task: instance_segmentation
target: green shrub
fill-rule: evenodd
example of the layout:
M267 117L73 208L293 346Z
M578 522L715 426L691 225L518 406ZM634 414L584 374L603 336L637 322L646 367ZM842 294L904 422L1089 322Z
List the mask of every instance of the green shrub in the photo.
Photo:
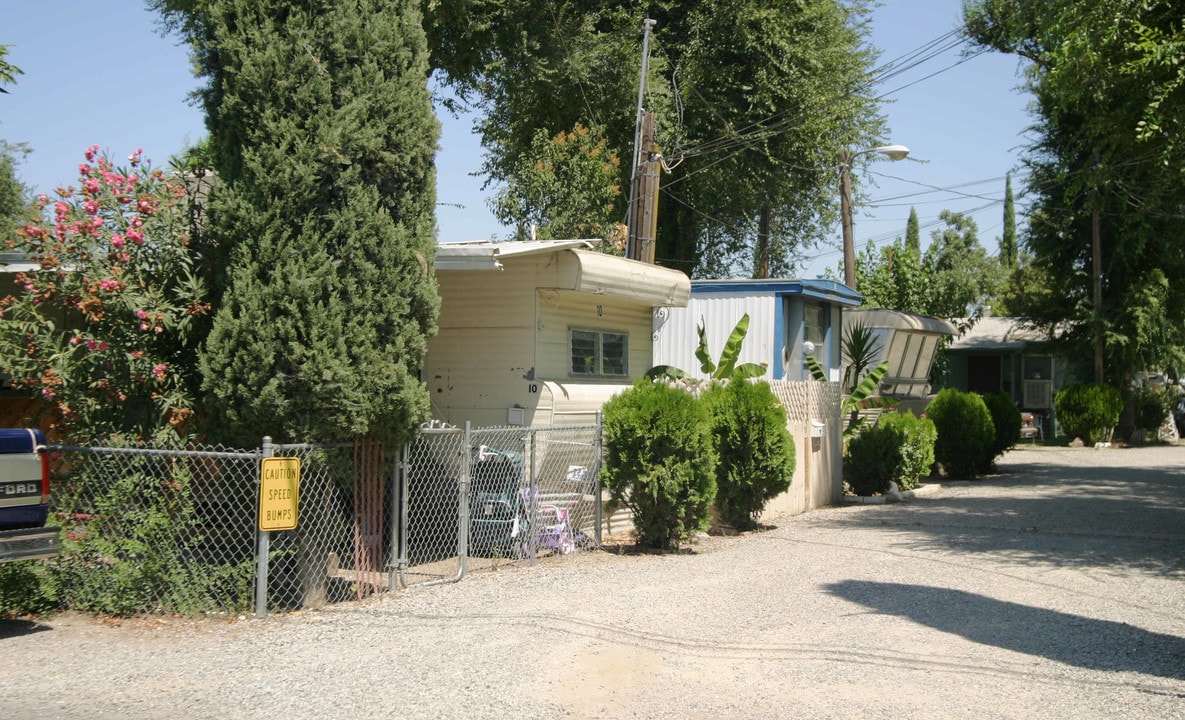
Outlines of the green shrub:
M843 461L843 477L853 493L862 496L867 496L888 491L890 482L895 480L900 470L903 446L905 441L904 433L901 428L878 425L866 428L850 440Z
M901 490L915 489L923 478L928 477L935 458L934 453L937 431L933 421L926 417L918 417L908 412L883 413L877 425L899 429L904 437L901 452L901 465L894 479Z
M876 426L866 429L850 440L843 462L844 480L855 494L865 496L889 491L889 482L896 482L900 490L915 489L922 478L927 476L934 461L934 446L937 433L933 422L927 418L919 418L908 412L882 414Z
M49 615L59 609L59 595L56 577L44 562L35 560L0 564L0 617L20 617L32 615Z
M1123 405L1122 396L1118 389L1104 384L1068 384L1055 396L1054 405L1058 420L1062 427L1069 436L1079 438L1092 444L1105 440L1110 430L1117 424Z
M55 483L55 501L63 530L62 552L47 564L56 577L63 605L72 609L121 616L150 612L167 612L190 615L224 608L228 598L239 608L249 607L254 567L250 560L224 565L194 565L194 549L204 541L192 491L192 479L187 462L146 459L129 467L125 456L96 454L78 462L74 472Z
M787 414L766 382L752 383L741 379L712 385L703 392L702 399L710 418L714 448L718 458L716 473L717 493L715 503L721 522L739 530L753 529L767 502L790 487L795 465L795 447L787 426Z
M696 532L707 529L710 521L710 510L716 493L715 474L716 459L712 447L710 424L705 406L690 394L667 383L640 378L632 388L613 397L603 408L605 460L601 473L602 482L614 499L632 510L638 545L663 549L675 549Z
M994 429L994 441L986 465L980 468L981 472L990 472L995 459L1014 446L1019 439L1022 421L1020 412L1014 401L1005 392L983 394L983 400L989 411Z
M1134 392L1136 427L1146 430L1156 431L1165 421L1171 411L1174 399L1173 395L1170 391L1159 390L1143 385Z
M935 458L947 475L953 479L972 479L986 465L990 465L992 449L995 439L995 432L990 413L984 401L978 394L961 392L951 387L940 392L927 408L926 413L936 426Z

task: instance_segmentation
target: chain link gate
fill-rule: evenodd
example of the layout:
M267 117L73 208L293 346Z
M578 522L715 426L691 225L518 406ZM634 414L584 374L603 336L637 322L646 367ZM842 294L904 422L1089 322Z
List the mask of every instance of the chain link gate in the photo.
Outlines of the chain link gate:
M542 558L600 547L601 501L600 479L600 424L587 426L481 428L429 425L422 430L419 440L406 446L400 465L399 579L402 587L458 581L469 571L497 568L502 565L532 563Z

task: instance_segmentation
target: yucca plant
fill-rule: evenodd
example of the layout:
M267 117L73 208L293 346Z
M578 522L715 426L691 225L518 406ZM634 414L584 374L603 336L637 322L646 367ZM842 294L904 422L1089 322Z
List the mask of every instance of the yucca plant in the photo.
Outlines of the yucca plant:
M858 384L881 351L883 346L878 339L873 328L861 320L854 323L845 330L841 345L842 354L846 364L843 381L844 390L850 390Z

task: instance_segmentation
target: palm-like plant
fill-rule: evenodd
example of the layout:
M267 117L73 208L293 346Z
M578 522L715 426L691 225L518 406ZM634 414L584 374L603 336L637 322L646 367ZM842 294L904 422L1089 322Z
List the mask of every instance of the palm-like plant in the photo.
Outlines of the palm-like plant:
M848 415L848 422L842 434L846 437L854 434L863 426L865 419L858 414L863 409L892 407L897 405L899 401L895 398L883 397L874 395L890 364L885 360L866 374L860 382L843 399L841 410ZM824 382L828 381L827 373L813 356L807 355L805 362L814 379Z
M862 320L846 328L842 339L841 348L842 356L845 361L845 367L843 385L846 390L851 391L862 379L883 347L872 328Z
M700 362L701 371L713 380L732 379L745 379L759 377L767 372L765 365L754 363L745 363L738 365L737 362L750 321L749 315L745 314L737 323L725 344L717 361L713 363L707 341L705 324L702 318L697 327L699 342L694 354ZM652 368L645 375L651 379L662 377L678 380L689 380L692 376L680 369L669 365L660 365Z

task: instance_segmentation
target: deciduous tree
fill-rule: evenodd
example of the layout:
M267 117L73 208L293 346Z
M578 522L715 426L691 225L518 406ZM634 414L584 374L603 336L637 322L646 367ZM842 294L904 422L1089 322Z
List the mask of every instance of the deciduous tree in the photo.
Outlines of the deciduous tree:
M1057 290L1046 294L1044 304L1029 307L1035 321L1056 331L1073 358L1092 358L1096 330L1104 332L1106 380L1122 386L1128 373L1167 364L1182 348L1180 334L1149 333L1139 320L1161 312L1169 326L1185 327L1185 286L1175 280L1185 276L1185 260L1178 243L1185 228L1185 144L1180 140L1185 111L1185 89L1180 69L1185 57L1180 8L1168 0L1102 0L1090 3L1026 0L981 0L967 5L967 34L978 44L1028 59L1027 87L1034 97L1034 141L1026 153L1032 202L1025 243L1032 254L1032 269ZM1092 282L1101 281L1102 302L1093 300ZM1092 248L1097 242L1101 264L1096 266Z

